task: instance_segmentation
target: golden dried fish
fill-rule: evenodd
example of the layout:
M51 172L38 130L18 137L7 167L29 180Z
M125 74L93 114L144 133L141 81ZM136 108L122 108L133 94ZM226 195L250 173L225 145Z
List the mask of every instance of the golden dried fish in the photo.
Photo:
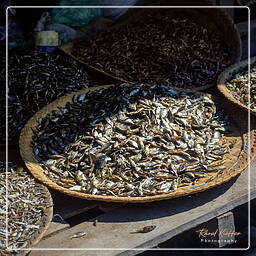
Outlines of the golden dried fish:
M152 231L157 227L154 225L149 225L151 226L146 226L142 228L137 230L134 232L131 233L147 233Z

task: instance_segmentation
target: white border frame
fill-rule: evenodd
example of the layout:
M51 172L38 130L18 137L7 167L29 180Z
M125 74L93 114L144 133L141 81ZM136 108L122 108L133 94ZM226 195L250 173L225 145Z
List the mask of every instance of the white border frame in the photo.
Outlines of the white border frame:
M6 9L6 244L7 250L11 250L8 246L8 92L8 28L8 10L12 8L32 8L46 8L50 9L55 8L197 8L201 9L202 8L241 9L248 9L248 70L250 74L250 41L251 40L250 29L250 8L247 6L8 6ZM251 142L250 144L250 133L249 132L248 155L248 195L248 248L138 248L74 248L32 248L18 249L21 251L42 251L40 250L49 251L94 251L98 250L109 251L149 251L175 251L173 250L194 251L198 250L201 251L247 251L250 247L250 236L251 238L250 229L250 182L251 184L250 175L251 171L250 164ZM250 112L248 109L248 131L250 131ZM250 90L249 88L249 107L250 105ZM249 79L248 84L250 88L250 76L249 74Z

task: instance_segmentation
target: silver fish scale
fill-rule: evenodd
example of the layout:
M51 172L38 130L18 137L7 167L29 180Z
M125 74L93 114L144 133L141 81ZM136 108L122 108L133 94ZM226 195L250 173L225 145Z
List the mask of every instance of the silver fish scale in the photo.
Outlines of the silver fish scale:
M6 168L5 163L0 162L0 221L0 243L1 255L15 255L19 253L19 249L28 247L29 246L28 242L39 229L42 225L42 219L44 215L44 208L47 207L45 195L38 189L38 185L24 172L15 165L11 163L8 164L9 169L7 174L8 176L8 246L13 251L6 251L6 246L6 176L5 172Z
M206 176L210 172L222 172L224 163L223 155L228 152L227 146L219 144L221 137L229 128L230 121L224 110L219 109L211 98L199 93L188 93L176 91L165 86L142 84L136 85L122 84L117 86L90 92L82 96L77 96L58 111L51 112L46 117L39 120L37 128L34 132L32 143L35 156L43 168L46 175L56 183L71 190L98 195L129 196L127 197L156 195L175 191L177 187L194 184L198 179Z

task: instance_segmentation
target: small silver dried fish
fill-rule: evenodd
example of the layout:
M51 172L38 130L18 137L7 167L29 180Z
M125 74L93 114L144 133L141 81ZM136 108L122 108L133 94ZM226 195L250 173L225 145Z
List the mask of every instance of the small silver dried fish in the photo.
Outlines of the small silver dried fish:
M19 249L25 248L28 246L28 242L38 231L42 227L44 215L44 209L48 207L44 192L42 193L41 189L35 181L19 167L12 163L8 163L8 172L5 172L6 168L6 164L4 162L0 162L0 206L2 210L0 213L0 243L1 255L15 255L19 253ZM6 244L7 237L6 236L6 176L8 181L8 246L10 250L7 251Z
M80 238L88 234L85 232L78 232L71 236L71 239L78 238Z
M230 128L230 121L225 111L219 108L209 96L199 93L189 93L172 90L170 87L162 85L137 84L122 84L117 86L91 91L82 96L74 96L72 100L58 110L51 112L45 117L39 119L32 141L33 152L36 158L43 168L46 176L59 185L72 190L95 195L126 196L126 197L147 196L173 192L180 186L193 184L199 179L205 176L210 172L218 172L223 170L219 167L224 164L223 157L229 150L221 141L223 134Z
M249 76L248 72L247 67L244 68L239 70L236 74L234 74L230 80L226 82L227 87L234 98L238 100L243 104L247 106L249 105L249 99L250 101L250 108L254 110L256 110L256 62L253 64L251 64L250 77L250 86L249 83ZM250 99L249 96L249 88L250 90Z

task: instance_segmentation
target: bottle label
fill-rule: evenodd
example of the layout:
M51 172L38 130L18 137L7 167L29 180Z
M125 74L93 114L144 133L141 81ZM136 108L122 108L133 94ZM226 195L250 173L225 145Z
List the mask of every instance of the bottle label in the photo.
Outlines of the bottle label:
M41 31L39 32L35 32L35 45L36 47L41 46L58 46L59 42L58 32L52 31Z

